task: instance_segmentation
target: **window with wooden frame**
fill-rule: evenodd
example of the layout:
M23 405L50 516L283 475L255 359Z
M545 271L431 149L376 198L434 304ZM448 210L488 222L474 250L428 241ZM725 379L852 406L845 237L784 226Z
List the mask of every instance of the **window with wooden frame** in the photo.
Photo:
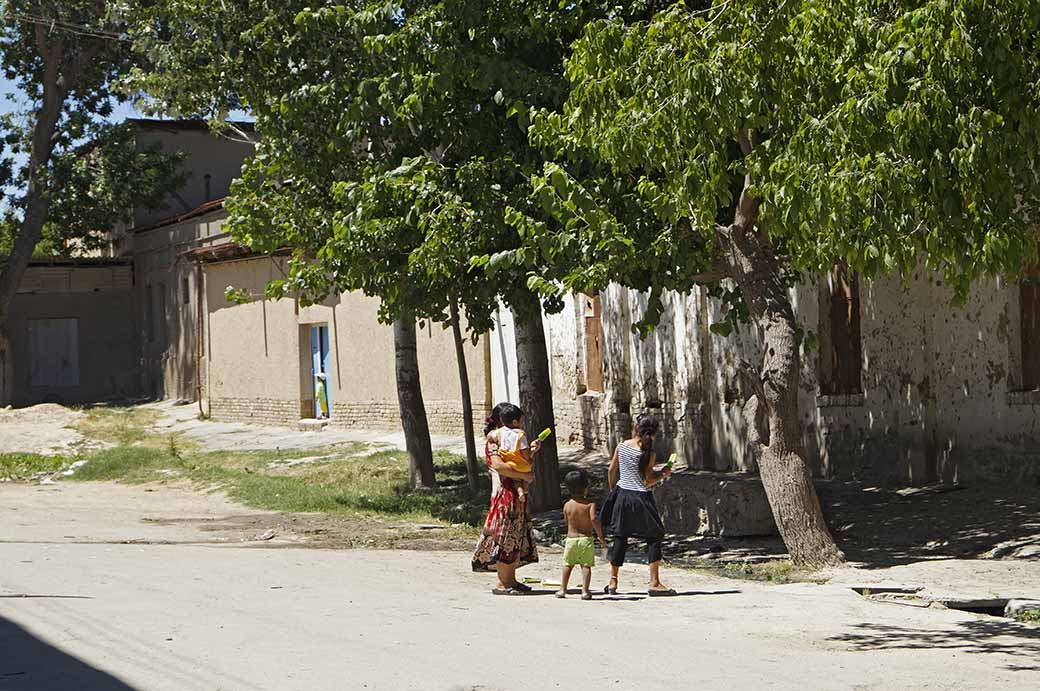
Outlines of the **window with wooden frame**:
M1020 285L1020 353L1021 371L1020 388L1025 391L1040 390L1040 262L1036 262L1027 267Z
M603 338L601 304L600 295L596 293L583 295L584 305L585 335L585 359L586 391L604 392L603 355Z
M840 263L832 269L822 283L820 293L820 344L819 379L820 393L824 395L849 395L862 393L861 373L862 365L862 355L860 321L860 307L858 275Z

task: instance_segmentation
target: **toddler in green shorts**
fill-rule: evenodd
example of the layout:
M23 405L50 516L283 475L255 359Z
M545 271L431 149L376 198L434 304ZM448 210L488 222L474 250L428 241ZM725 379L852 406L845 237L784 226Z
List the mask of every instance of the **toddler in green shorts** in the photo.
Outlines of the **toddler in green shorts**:
M568 529L563 560L564 562L560 589L555 596L559 598L565 598L570 575L575 566L581 566L583 579L582 592L582 600L591 600L590 584L592 567L595 561L595 547L593 532L598 538L605 551L606 543L598 517L595 503L587 498L589 483L588 475L583 470L575 470L566 475L564 482L572 498L565 504L563 510Z

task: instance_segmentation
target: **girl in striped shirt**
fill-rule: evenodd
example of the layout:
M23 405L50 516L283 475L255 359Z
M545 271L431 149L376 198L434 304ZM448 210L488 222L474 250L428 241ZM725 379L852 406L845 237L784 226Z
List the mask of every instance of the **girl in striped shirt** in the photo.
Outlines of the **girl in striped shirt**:
M628 537L644 538L647 545L647 559L650 570L650 586L648 592L649 596L676 595L675 591L664 585L660 579L661 542L664 536L664 527L650 487L670 477L671 469L667 467L659 473L654 471L655 457L653 442L659 428L658 420L648 415L640 415L636 421L632 438L624 441L617 446L608 473L608 482L612 490L600 513L600 520L606 532L615 536L610 551L611 579L604 592L611 595L617 592L619 568L624 564Z

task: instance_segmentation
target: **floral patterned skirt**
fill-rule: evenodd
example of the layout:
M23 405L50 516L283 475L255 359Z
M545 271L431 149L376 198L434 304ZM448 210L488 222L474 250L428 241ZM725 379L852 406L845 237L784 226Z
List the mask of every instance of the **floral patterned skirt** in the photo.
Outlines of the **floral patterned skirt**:
M518 568L527 564L538 562L537 546L534 537L530 515L525 505L521 508L516 490L512 483L504 484L491 495L489 512L472 558L472 569L477 572L494 570L496 563L510 564L517 563Z

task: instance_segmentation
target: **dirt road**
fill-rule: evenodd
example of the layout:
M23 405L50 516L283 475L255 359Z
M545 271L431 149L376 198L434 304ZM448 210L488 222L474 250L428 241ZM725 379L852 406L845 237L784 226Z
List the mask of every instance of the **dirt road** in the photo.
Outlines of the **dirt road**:
M470 572L463 552L383 552L270 547L255 534L265 515L230 505L217 496L177 490L62 484L57 487L0 485L0 689L372 689L663 688L766 686L773 688L1037 688L1040 683L1040 629L967 613L872 603L845 587L808 585L768 586L669 570L665 577L686 596L648 600L643 594L645 567L635 565L623 571L623 596L601 601L557 600L546 593L519 598L491 596L489 576ZM525 568L526 575L555 576L559 556L546 554L544 563ZM593 580L604 583L606 569L598 566Z

